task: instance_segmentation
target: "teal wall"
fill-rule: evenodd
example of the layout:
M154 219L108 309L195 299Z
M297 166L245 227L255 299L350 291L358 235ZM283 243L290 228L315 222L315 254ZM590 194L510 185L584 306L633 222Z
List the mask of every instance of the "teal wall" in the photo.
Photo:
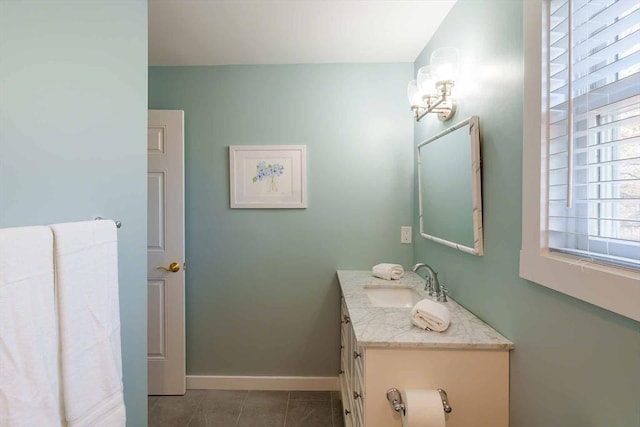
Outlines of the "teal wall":
M0 227L22 226L93 219L97 215L121 220L124 224L119 233L120 300L125 397L129 426L146 426L146 152L147 64L147 1L114 2L110 1L0 1Z
M640 425L640 324L625 318L519 278L518 269L521 238L523 82L523 28L522 0L459 0L415 63L415 70L428 62L432 51L441 46L458 46L466 63L460 83L461 98L458 112L451 123L479 114L483 157L483 192L485 257L475 257L415 236L415 261L427 262L436 269L442 282L450 288L453 297L514 342L515 348L511 355L511 427L561 426L566 427L636 427ZM431 118L414 126L416 144L448 125Z
M409 266L413 255L412 245L400 245L400 225L410 225L413 188L412 151L412 125L405 99L405 86L413 64L229 66L203 67L151 67L149 74L149 108L185 110L186 196L186 315L187 374L248 375L338 376L338 337L339 299L336 268L367 269L379 262L390 261ZM307 144L309 207L303 210L229 209L228 144Z

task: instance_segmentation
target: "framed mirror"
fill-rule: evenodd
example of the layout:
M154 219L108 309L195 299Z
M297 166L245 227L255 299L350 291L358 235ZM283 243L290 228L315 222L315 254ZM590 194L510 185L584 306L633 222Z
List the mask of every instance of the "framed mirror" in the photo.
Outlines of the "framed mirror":
M479 256L483 255L483 236L482 215L479 116L473 116L420 143L417 147L420 234L425 238L460 250L464 252Z

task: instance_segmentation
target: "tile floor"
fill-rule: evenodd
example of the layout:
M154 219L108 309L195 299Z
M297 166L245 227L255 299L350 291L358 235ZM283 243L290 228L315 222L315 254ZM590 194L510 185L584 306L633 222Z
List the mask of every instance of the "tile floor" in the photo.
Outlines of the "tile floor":
M269 427L273 426L284 427L343 427L342 407L338 392L272 391L189 390L184 396L148 396L148 427L223 427L242 426Z

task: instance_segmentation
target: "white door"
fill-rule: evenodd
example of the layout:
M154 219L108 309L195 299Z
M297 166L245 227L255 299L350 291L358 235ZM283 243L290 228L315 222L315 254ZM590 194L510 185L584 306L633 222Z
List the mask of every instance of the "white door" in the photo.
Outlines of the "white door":
M184 112L175 110L149 110L148 115L148 332L148 395L176 395L185 393L185 278L184 267L185 263L184 234Z

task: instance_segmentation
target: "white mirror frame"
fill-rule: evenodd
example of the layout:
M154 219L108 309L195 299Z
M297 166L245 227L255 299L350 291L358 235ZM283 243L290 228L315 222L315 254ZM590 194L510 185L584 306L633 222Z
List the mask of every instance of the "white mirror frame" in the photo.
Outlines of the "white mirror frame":
M483 241L482 202L481 193L481 170L480 153L479 120L478 116L473 116L445 130L417 145L418 185L419 223L421 236L427 239L459 250L477 256L482 256L484 252ZM473 247L466 246L462 244L450 241L425 233L424 228L424 216L422 198L422 175L421 171L422 167L420 148L466 125L469 125L469 136L471 148L471 155L472 183L473 222L474 242Z

